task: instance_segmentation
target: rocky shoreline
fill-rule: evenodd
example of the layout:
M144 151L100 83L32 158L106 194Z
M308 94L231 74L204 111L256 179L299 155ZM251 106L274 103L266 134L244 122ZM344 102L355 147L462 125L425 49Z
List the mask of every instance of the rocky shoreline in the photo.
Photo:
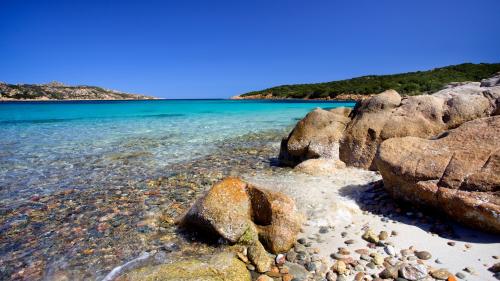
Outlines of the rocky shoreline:
M500 75L481 82L450 85L447 89L431 95L402 98L396 91L387 91L360 102L353 110L342 108L312 111L279 143L280 132L244 136L222 144L214 154L192 161L170 166L171 175L116 187L64 191L56 194L31 198L20 205L2 208L2 248L12 245L2 263L1 278L17 280L190 280L279 281L446 280L481 280L500 279L500 241L497 230L500 224L498 140L500 133ZM50 259L63 253L65 260Z

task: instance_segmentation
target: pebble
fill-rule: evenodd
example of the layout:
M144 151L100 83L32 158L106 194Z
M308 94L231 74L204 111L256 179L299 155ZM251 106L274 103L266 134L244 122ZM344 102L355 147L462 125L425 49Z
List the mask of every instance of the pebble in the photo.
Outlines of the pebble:
M364 271L365 269L362 265L358 264L359 265L356 265L354 269L357 271Z
M474 268L470 267L466 267L463 269L466 273L467 272L471 274L475 274L475 272Z
M319 233L324 234L329 232L329 228L325 226L321 226L319 230Z
M370 229L368 229L362 236L363 239L367 241L372 243L376 243L379 242L379 239L377 235Z
M418 251L414 253L416 254L415 255L420 259L425 260L429 260L432 256L429 252L425 251Z
M439 258L435 260L435 263L440 264L442 264L442 262Z
M308 241L304 238L300 238L296 241L301 244L304 244Z
M332 271L328 271L326 275L326 280L329 281L336 281L337 279L337 274Z
M329 256L332 258L338 260L346 258L346 256L338 253L334 253Z
M427 269L424 265L420 264L415 264L417 265L411 264L404 264L399 270L399 276L412 281L422 279L428 275L428 273Z
M466 277L466 275L465 274L461 272L458 272L454 275L460 279L465 279Z
M270 277L266 275L261 275L255 280L258 281L273 281L273 278Z
M446 243L450 246L454 246L457 244L455 242L451 241L450 241Z
M255 266L251 264L247 264L246 266L248 270L253 271L255 271Z
M347 268L346 264L342 261L339 260L335 262L331 269L335 272L339 274L345 274L347 272Z
M347 245L350 245L355 243L355 240L351 239L347 240L343 242Z
M366 264L367 267L371 269L375 269L375 267L376 267L374 263L370 262Z
M377 265L382 265L384 261L384 258L379 253L375 253L371 256L373 257L372 262Z
M284 264L286 260L285 255L281 254L278 254L275 259L276 264L280 266Z
M398 277L398 268L396 267L392 267L386 267L379 275L380 278L387 279L394 279Z
M315 271L316 269L317 268L315 263L313 262L309 262L305 264L305 268L309 271Z
M386 240L388 237L388 233L385 231L381 231L379 234L378 238L380 239L378 240Z
M432 277L439 280L447 280L450 275L453 275L445 269L437 269L439 270L432 271L431 274Z
M387 254L391 256L395 256L396 255L396 251L393 246L389 245L387 245L384 249L384 250Z
M368 255L362 254L360 257L360 259L367 261L370 261L371 259L372 258Z

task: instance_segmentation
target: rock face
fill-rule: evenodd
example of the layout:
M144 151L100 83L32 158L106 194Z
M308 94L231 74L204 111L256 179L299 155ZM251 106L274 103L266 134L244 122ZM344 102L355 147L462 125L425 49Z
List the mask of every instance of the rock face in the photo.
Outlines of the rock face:
M295 127L288 137L282 140L279 158L282 164L293 166L305 160L310 159L323 157L328 158L335 158L338 154L338 143L349 120L350 109L344 108L336 108L329 111L318 108L307 114Z
M244 263L235 258L233 254L224 253L214 256L207 260L194 259L161 265L146 267L133 271L119 278L120 281L196 281L200 280L213 281L223 281L227 280L242 281L251 281L251 276Z
M446 130L455 128L467 121L498 114L500 110L500 87L494 82L484 82L482 85L496 85L491 87L482 87L479 82L452 84L442 90L431 95L410 96L402 99L398 93L392 90L386 91L372 98L362 101L354 111L352 121L348 123L340 143L339 154L340 159L348 165L372 170L376 169L374 158L379 144L388 139L409 136L414 136L424 138L430 138Z
M383 177L384 185L394 197L442 210L451 217L466 224L486 230L500 233L500 115L466 122L457 128L443 133L434 139L425 139L414 137L394 138L386 140L380 145L375 162L378 169Z
M287 252L293 245L301 226L301 217L292 199L283 194L262 189L246 183L236 178L227 178L211 188L204 197L200 198L191 208L180 222L184 226L202 230L210 234L222 237L233 243L240 242L247 244L257 243L259 238L269 251L273 253Z

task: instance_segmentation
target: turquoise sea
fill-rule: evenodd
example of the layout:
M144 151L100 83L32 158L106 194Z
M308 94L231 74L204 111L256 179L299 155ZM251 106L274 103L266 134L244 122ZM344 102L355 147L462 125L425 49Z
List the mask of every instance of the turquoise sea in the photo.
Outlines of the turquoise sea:
M250 172L277 171L282 169L272 165L272 158L278 155L279 139L288 133L295 123L315 107L329 108L355 105L351 103L295 101L178 100L154 100L150 101L81 101L47 102L4 102L0 104L0 280L101 280L115 267L135 258L145 251L164 253L169 260L216 250L208 245L194 242L180 233L173 223L194 201L208 187L225 176Z
M354 106L351 102L339 102L221 100L155 100L151 101L71 101L49 102L0 102L0 200L14 200L47 193L66 188L84 188L101 183L120 185L124 178L138 178L152 176L169 164L188 160L208 154L218 142L250 133L256 133L268 130L288 128L312 109L316 107L328 108L342 106ZM131 159L137 161L115 161Z

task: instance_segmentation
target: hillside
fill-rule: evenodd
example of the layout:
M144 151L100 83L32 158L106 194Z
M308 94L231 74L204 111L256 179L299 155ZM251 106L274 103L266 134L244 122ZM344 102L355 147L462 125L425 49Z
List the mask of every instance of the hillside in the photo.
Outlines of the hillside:
M448 66L425 71L410 72L406 73L389 75L372 75L343 80L322 83L308 84L283 85L262 90L246 93L236 97L245 99L260 98L280 98L341 99L352 97L356 98L381 92L388 89L394 89L404 95L415 95L435 92L441 89L447 84L453 82L476 81L492 76L495 73L500 71L500 63L490 64L483 63L479 64L465 63L464 64Z
M0 100L135 100L156 99L153 97L135 94L131 94L102 88L93 86L69 86L56 82L45 84L12 84L0 83Z

